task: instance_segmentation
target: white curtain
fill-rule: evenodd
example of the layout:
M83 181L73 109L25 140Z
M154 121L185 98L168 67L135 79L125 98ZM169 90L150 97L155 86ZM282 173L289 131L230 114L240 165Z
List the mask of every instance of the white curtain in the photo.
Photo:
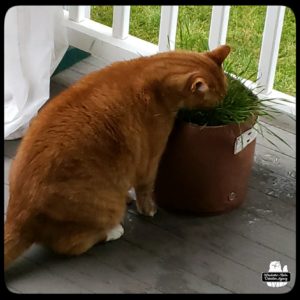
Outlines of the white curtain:
M4 105L5 109L5 139L13 139L22 137L26 130L30 121L37 113L40 108L49 99L50 77L60 62L68 47L67 34L63 22L63 10L62 6L16 6L9 9L6 14L4 26L5 46L4 48L5 68L4 76L5 80L5 101Z

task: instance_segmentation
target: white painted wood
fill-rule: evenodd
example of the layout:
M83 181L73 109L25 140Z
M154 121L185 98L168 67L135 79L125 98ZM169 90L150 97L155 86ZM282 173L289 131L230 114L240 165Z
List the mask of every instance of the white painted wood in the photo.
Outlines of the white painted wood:
M114 6L113 9L113 26L112 24L113 32L113 37L121 39L124 39L128 37L129 33L130 10L130 6Z
M291 115L296 116L296 98L287 94L281 92L273 89L272 91L267 94L263 94L261 95L265 97L265 99L270 99L270 101L266 101L265 104L273 107L279 110L280 111L291 114ZM273 100L276 99L276 101Z
M285 6L268 6L266 16L263 35L262 44L260 55L258 70L258 85L263 87L264 92L267 94L271 92L273 88L275 76L277 62L279 49L282 30L285 11Z
M178 13L178 6L161 6L161 16L160 23L159 38L159 42L158 46L160 52L165 51L174 50L175 48L176 36L177 25Z
M244 85L250 89L258 92L258 98L261 99L270 100L265 102L266 105L269 105L280 111L296 116L296 99L295 97L281 92L273 89L270 93L265 93L262 89L257 87L257 82L254 82L250 80L246 80L237 76L233 74L229 74L233 77L238 79L242 81Z
M85 18L91 19L90 18L91 10L91 6L89 5L87 6L85 6Z
M211 20L209 36L209 49L211 50L217 47L218 46L226 43L227 30L228 26L229 16L230 10L230 6L213 6L212 9Z
M101 57L109 62L120 60L126 60L142 56L152 55L158 52L159 50L158 46L130 35L125 39L123 40L112 36L112 28L85 18L80 24L69 19L69 15L68 11L64 10L65 19L65 23L68 29L68 34L70 45L91 53L92 54L97 57ZM282 111L295 115L296 113L295 105L296 101L295 97L285 94L275 90L268 94L262 92L259 96L260 98L269 99L278 98L282 99L275 102L272 99L268 104ZM246 81L245 85L252 88L258 87L257 85L251 81Z
M69 16L70 20L77 22L81 22L85 19L86 11L86 7L84 6L69 6Z
M91 53L95 56L100 56L109 61L132 59L141 56L153 55L158 52L158 46L130 35L125 39L123 40L112 36L112 28L91 20L90 19L86 19L80 23L69 20L67 11L64 11L65 19L65 24L68 29L68 36L70 45Z

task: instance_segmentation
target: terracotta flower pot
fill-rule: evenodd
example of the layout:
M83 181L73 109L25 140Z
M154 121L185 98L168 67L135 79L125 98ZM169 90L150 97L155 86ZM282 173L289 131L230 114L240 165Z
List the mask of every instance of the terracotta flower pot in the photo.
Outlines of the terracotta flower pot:
M220 126L200 126L188 123L178 121L175 126L171 134L165 151L161 160L156 180L154 195L158 206L168 210L175 211L187 212L199 215L214 215L223 213L231 210L242 204L246 196L248 181L253 163L256 139L252 128L256 120L252 120L239 125L235 124ZM234 154L236 140L242 133L245 135L243 146L244 148L239 152Z

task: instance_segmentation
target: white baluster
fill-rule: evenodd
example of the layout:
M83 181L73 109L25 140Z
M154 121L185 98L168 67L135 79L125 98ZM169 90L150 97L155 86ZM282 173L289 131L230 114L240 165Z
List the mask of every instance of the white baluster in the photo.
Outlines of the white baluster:
M85 18L86 11L86 7L84 6L69 6L69 19L78 23L84 20Z
M211 50L217 47L218 46L226 43L227 30L228 26L229 16L230 10L230 6L213 6L212 10L211 19L209 38L209 49Z
M166 51L173 50L175 49L176 35L177 26L178 12L178 6L161 6L160 31L159 29L159 44L158 42L159 51Z
M268 6L266 16L261 49L258 70L258 80L257 84L260 88L258 89L266 94L271 92L273 88L276 70L279 49L282 30L285 11L285 6Z
M128 37L129 31L130 11L130 6L114 6L113 11L113 26L112 24L113 32L113 37L121 39L124 39Z

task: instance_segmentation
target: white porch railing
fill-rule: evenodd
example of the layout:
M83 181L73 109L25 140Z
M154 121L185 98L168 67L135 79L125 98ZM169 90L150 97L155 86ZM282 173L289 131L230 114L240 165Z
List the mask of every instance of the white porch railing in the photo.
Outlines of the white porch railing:
M151 55L161 51L175 50L175 46L178 12L178 6L161 6L161 14L158 45L146 41L133 36L129 34L130 14L130 6L114 6L113 15L113 26L109 27L94 21L90 20L90 6L70 6L64 9L65 19L68 30L69 40L71 45L112 62L118 60L124 60L146 55ZM258 70L258 79L257 84L262 87L261 97L288 99L291 103L283 101L278 105L271 102L269 103L285 112L296 115L295 105L296 99L294 97L273 89L280 42L285 10L285 6L268 6L266 16L262 42ZM226 43L227 30L229 18L230 6L213 6L212 9L210 30L209 37L209 48L212 49L221 44ZM255 86L253 82L247 81L248 85Z

